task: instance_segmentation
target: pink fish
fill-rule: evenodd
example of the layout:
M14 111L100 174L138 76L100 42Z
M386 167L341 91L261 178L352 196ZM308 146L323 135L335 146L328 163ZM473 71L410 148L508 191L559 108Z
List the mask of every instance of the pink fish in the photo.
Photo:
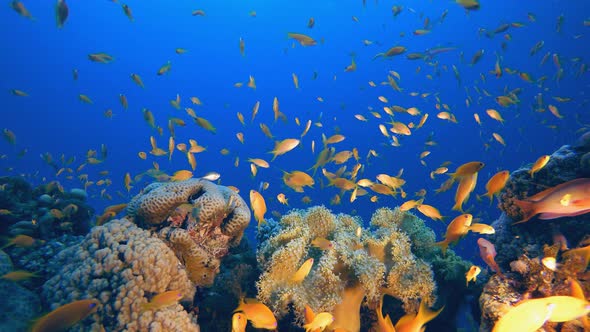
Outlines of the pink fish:
M499 267L495 261L496 252L495 248L493 244L487 240L483 238L479 238L477 241L480 251L480 255L486 264L501 277L504 277Z
M515 204L522 210L523 219L517 223L526 222L534 216L540 214L539 219L547 220L548 219L554 219L567 216L576 216L590 212L590 178L579 178L556 186L543 191L523 200L514 200Z

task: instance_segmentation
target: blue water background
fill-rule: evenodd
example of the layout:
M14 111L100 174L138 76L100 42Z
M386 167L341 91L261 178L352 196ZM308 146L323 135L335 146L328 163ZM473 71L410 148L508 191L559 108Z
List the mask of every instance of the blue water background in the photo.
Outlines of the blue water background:
M468 12L452 1L367 1L366 7L359 1L127 1L135 19L132 23L124 14L120 4L104 1L68 1L71 13L63 29L56 29L53 2L25 1L35 21L18 16L8 5L0 9L1 64L0 97L1 127L11 129L17 136L16 146L0 140L1 175L23 175L35 185L57 179L67 188L82 187L77 175L87 173L91 181L110 178L114 183L105 190L113 200L101 198L102 187L89 186L90 202L99 213L107 205L126 202L151 180L134 183L129 194L122 183L126 172L134 176L151 168L154 161L169 174L190 167L184 155L176 150L170 162L167 156L140 160L136 153L150 150L149 136L155 136L159 147L168 149L167 118L176 116L187 121L187 127L176 127L176 143L187 143L191 137L208 150L197 155L196 177L213 170L222 174L222 184L236 186L247 202L249 189L258 189L263 180L271 184L263 193L269 209L284 213L294 207L306 207L300 200L305 194L312 199L312 205L325 204L335 212L356 213L368 223L371 213L380 206L396 207L423 188L429 191L425 202L439 208L448 221L459 213L451 210L455 189L435 196L434 191L448 176L442 175L431 181L428 174L445 161L451 161L450 170L473 159L486 163L474 193L483 195L485 182L500 169L514 170L575 141L582 125L590 123L588 107L589 76L587 71L578 76L581 64L588 65L588 31L583 22L590 17L588 1L482 1L481 10ZM328 205L338 189L320 187L328 181L318 171L314 188L298 194L282 184L282 170L306 170L312 166L321 148L321 134L328 136L341 132L347 139L333 146L339 151L358 148L364 169L359 178L373 179L380 173L395 175L402 169L408 198L379 196L377 204L368 201L373 192L351 203L347 192L338 206ZM388 105L413 106L430 115L424 127L401 139L402 147L392 147L377 126L390 120L377 96L389 98ZM274 142L263 135L258 124L267 123L277 140L300 135L304 127L295 125L295 116L304 124L308 119L323 124L321 128L314 125L296 149L278 158L253 179L247 157L270 159ZM409 61L403 55L388 59L372 57L396 45L406 46L409 52L421 52L440 45L457 49L434 57L436 68L421 60ZM67 172L58 176L39 156L48 151L55 160L75 156L73 180L66 179ZM491 223L501 212L487 201L477 202L473 194L465 207L484 222ZM531 74L534 78L549 77L541 86L525 82L516 75L505 74L498 79L490 73L498 56L502 56L502 67ZM108 157L100 165L88 165L77 173L88 149L100 150L103 143L108 149ZM183 108L190 107L218 128L215 135L193 124ZM493 98L520 87L519 105L501 108ZM535 96L541 92L546 105L557 105L564 118L534 111ZM436 119L435 96L448 105L459 124ZM287 32L307 33L319 42L317 46L303 47L287 37ZM493 30L503 23L523 22L524 26L487 38L479 29ZM558 54L565 72L562 80L555 81L556 68L551 59L541 66L541 59L548 52ZM475 236L470 236L457 248L465 258L476 259ZM116 57L110 65L90 62L86 55L103 51ZM148 108L164 131L162 137L143 120L141 109ZM273 122L272 98L277 97L288 122ZM399 73L402 92L395 91L386 83L389 70ZM489 107L499 110L507 121L502 125L484 114ZM416 37L411 31L423 28L426 17L432 22L432 32ZM420 118L397 113L394 120L417 123ZM156 71L169 60L173 67L167 75L157 76ZM146 89L139 88L129 77L133 72L141 75ZM289 199L290 207L280 205L274 197L282 191ZM260 111L253 124L250 120L252 106L260 100ZM440 222L426 221L441 236L446 226ZM479 49L485 49L483 58L475 65L468 64ZM354 54L358 69L354 72L343 72ZM129 110L123 110L117 97L122 93L129 99ZM546 45L532 57L530 49L542 39ZM31 96L19 98L8 92L12 89L24 90ZM492 138L493 131L502 135L507 144L505 148ZM95 102L91 105L80 103L78 94L86 94ZM428 166L421 166L418 155L426 149L432 153L424 159ZM168 102L181 95L181 110L174 109ZM256 78L256 91L245 86L250 74ZM364 160L370 148L376 150L380 157ZM462 77L459 85L450 66L456 65ZM244 128L236 118L237 111L243 113L247 122ZM573 99L563 104L551 99L554 95ZM293 87L292 72L299 76L300 90ZM402 12L394 18L391 5L403 6ZM200 97L203 106L191 105L190 96ZM384 115L378 120L368 112L368 106ZM239 131L245 134L245 144L240 144L234 135ZM245 41L245 56L239 55L239 38ZM429 147L423 145L429 135L439 144ZM564 18L561 32L555 32L559 14ZM191 16L192 10L203 9L207 16ZM429 97L410 96L410 92L431 93ZM472 117L475 112L483 119L480 127ZM79 80L72 80L72 69L79 69ZM476 93L474 87L488 91L491 97ZM306 27L310 16L317 22L312 29ZM103 115L108 108L115 113L111 120ZM363 114L369 121L355 120L354 114ZM187 48L187 54L175 54L175 48ZM231 154L223 157L218 151L227 147ZM473 97L471 107L466 107L465 98ZM310 151L312 139L317 147L314 155ZM534 13L536 21L527 20L527 13ZM340 166L329 164L326 169L334 171ZM373 41L373 45L363 46L363 39ZM440 23L442 13L448 10L447 18ZM239 167L233 167L236 156L240 158ZM254 221L248 231L251 236L255 230ZM245 84L240 88L233 87L238 81ZM351 170L355 163L352 159L347 164ZM108 169L106 177L98 174Z

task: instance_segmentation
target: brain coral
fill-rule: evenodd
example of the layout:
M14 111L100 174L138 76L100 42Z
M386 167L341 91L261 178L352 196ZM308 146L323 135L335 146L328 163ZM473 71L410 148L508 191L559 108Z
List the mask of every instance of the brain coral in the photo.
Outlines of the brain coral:
M150 228L158 228L160 237L167 242L186 266L191 280L198 285L207 286L212 284L215 276L219 271L220 259L227 254L229 247L239 244L245 229L249 223L251 215L249 208L242 198L235 192L227 187L217 185L211 182L200 179L190 179L185 181L162 183L154 183L146 187L143 192L133 198L127 207L128 217L140 226Z
M270 231L274 233L270 236L260 236L264 241L259 244L258 253L258 261L263 272L257 284L259 300L267 304L280 316L287 315L291 302L296 316L301 322L305 304L309 305L315 312L332 311L336 320L331 328L341 327L351 331L360 331L360 315L359 310L365 297L368 304L372 306L377 303L383 291L403 301L406 311L412 311L417 308L416 304L420 298L425 298L429 304L434 301L435 284L429 264L416 257L412 252L409 238L399 227L386 218L393 217L391 209L381 209L375 212L372 221L373 233L360 231L361 220L344 214L334 215L324 207L314 207L307 210L295 210L282 217L278 223L271 220L260 229L262 233ZM310 257L314 259L314 265L309 275L299 284L291 283L290 279L302 263ZM311 246L311 241L318 237L323 237L332 241L333 249L323 250Z
M140 311L141 305L148 302L154 295L170 290L179 290L184 296L182 300L192 304L195 288L189 279L186 271L172 250L154 234L140 228L126 219L112 220L103 226L94 227L81 243L67 248L58 254L51 264L62 265L61 270L43 285L43 296L51 305L51 309L78 299L95 298L100 302L98 310L87 319L91 324L91 330L96 331L198 331L198 326L194 315L184 310L183 306L178 304L155 311ZM74 327L74 330L82 330L82 327Z

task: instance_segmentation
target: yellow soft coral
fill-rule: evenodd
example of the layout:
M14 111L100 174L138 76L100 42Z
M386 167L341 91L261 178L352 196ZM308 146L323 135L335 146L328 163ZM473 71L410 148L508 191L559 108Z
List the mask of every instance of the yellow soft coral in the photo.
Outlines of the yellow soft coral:
M307 210L295 210L282 218L278 223L279 230L273 229L271 236L259 245L258 260L264 272L258 283L259 299L271 307L279 317L285 315L292 304L299 321L303 321L303 315L305 304L317 312L329 311L334 313L335 320L332 327L340 327L352 331L360 331L360 316L358 312L364 299L370 303L376 303L384 292L392 295L401 300L408 310L420 298L425 298L429 303L433 301L435 286L432 272L428 264L414 256L408 236L400 230L399 225L406 214L397 210L381 209L375 212L372 221L373 233L363 232L359 237L357 230L362 223L360 219L343 214L334 215L324 207L314 207ZM288 281L305 259L313 258L316 262L311 271L301 284L293 284ZM311 241L318 237L328 238L334 244L332 249L323 251L311 246ZM413 282L407 280L406 273L413 278Z

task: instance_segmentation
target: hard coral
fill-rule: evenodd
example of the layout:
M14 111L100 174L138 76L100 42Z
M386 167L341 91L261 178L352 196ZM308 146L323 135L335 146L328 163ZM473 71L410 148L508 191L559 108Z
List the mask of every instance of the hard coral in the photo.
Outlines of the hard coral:
M184 295L183 299L192 303L195 288L189 279L187 273L172 250L155 235L138 227L126 219L111 221L103 226L94 227L81 243L70 247L59 253L52 264L62 266L61 270L43 285L43 294L52 309L75 300L87 298L96 298L100 303L98 310L88 318L92 330L126 331L193 331L198 328L195 317L178 304L155 311L141 311L141 306L149 301L153 296L168 290L178 290ZM78 326L73 330L84 330L84 326Z
M250 220L250 210L244 201L237 193L226 187L217 185L205 180L197 179L190 179L184 181L152 184L146 187L143 192L132 199L127 208L128 215L139 225L150 228L159 228L158 235L171 246L186 266L191 280L197 285L208 286L212 284L215 276L219 271L220 259L226 255L230 246L238 245Z
M390 219L395 216L392 210L380 209L374 215L372 222L375 233L363 232L359 238L356 234L362 220L344 214L334 215L325 207L314 207L307 210L295 210L283 217L277 224L272 221L273 227L261 227L261 233L270 230L274 232L271 236L261 236L265 240L258 245L258 261L264 271L257 285L259 300L267 304L280 316L287 315L291 302L295 313L301 322L305 304L309 305L315 312L330 311L334 313L335 320L332 328L340 327L352 331L360 331L360 309L365 297L369 306L375 306L383 292L389 293L401 300L409 310L414 309L418 299L423 298L430 303L434 301L435 286L432 271L427 263L417 258L412 252L410 238ZM315 259L315 263L310 273L301 284L291 283L290 278L304 261L311 257ZM311 241L318 237L323 237L332 241L333 249L323 250L311 246ZM409 274L414 280L408 279Z

